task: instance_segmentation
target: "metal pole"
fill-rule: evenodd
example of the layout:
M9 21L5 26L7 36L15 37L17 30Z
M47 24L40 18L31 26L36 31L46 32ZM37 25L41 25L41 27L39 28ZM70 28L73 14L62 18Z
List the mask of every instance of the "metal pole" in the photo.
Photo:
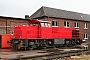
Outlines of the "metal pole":
M6 20L6 35L7 33L7 18Z

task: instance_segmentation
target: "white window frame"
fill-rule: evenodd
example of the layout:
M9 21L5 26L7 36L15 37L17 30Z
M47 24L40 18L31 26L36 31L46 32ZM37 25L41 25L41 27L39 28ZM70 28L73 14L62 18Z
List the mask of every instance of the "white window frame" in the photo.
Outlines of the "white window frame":
M52 26L55 26L58 27L58 20L52 20ZM54 25L53 24L54 21Z
M69 28L70 28L70 22L68 21L64 21L64 27ZM69 22L69 27L68 25ZM66 25L66 26L65 27L65 25Z
M84 23L84 29L88 29L88 24L86 23Z
M84 39L88 39L88 34L85 33L84 35Z
M77 22L75 22L75 28L79 28L79 23Z

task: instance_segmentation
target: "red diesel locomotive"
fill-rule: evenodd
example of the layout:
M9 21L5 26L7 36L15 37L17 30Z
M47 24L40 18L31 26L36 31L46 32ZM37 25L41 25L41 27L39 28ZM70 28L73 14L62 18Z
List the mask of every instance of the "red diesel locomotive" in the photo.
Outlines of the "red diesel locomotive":
M15 49L24 49L39 48L53 47L66 46L79 45L83 42L82 41L79 36L80 36L80 34L79 30L78 30L71 28L56 27L51 26L50 22L49 21L35 20L29 20L29 25L21 25L15 26L14 30L14 34L15 38L13 38L13 39L9 41L10 45Z

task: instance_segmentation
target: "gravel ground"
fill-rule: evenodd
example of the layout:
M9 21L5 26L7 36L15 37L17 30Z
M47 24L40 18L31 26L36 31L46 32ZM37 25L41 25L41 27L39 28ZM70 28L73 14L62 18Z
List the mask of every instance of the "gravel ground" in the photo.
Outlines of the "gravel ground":
M53 60L90 60L90 55L87 55L83 54L79 56L72 56L69 58L64 57L64 58L52 59Z

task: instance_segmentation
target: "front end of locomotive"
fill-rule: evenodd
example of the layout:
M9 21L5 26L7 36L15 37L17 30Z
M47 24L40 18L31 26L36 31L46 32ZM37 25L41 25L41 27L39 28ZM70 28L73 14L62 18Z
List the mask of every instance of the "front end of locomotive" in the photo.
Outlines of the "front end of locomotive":
M12 40L9 41L9 44L12 46L13 49L20 50L20 49L26 49L29 48L29 46L33 45L33 43L31 43L33 38L34 39L34 38L38 38L38 28L39 28L38 23L36 20L35 23L32 24L30 25L18 25L14 27L14 38ZM37 22L37 23L36 22ZM30 44L31 43L31 44Z
M27 31L24 29L28 26L22 25L17 25L19 26L15 26L14 29L14 38L12 39L8 42L11 46L13 49L18 50L20 50L23 46L24 48L24 44L22 44L23 42L22 38L23 40L22 33L23 31ZM23 29L23 27L24 27L24 28Z

